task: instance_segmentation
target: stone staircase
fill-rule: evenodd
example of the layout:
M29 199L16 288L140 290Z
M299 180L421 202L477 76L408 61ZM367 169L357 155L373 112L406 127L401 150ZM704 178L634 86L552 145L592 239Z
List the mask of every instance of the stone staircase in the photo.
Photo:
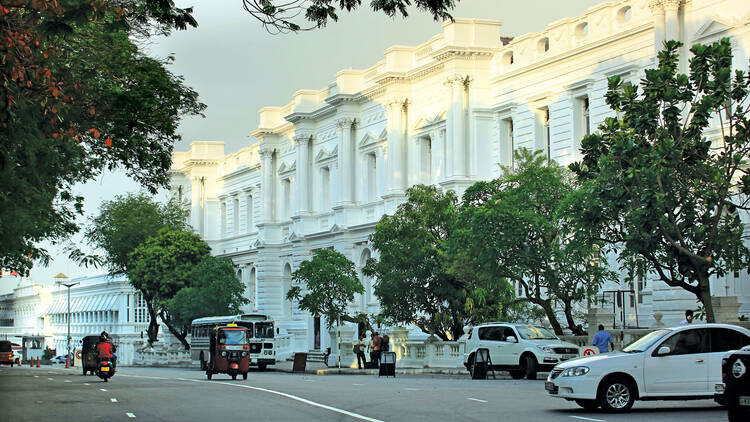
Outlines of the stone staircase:
M319 362L325 364L326 352L327 351L315 350L309 350L307 353L307 361L308 363L313 362Z

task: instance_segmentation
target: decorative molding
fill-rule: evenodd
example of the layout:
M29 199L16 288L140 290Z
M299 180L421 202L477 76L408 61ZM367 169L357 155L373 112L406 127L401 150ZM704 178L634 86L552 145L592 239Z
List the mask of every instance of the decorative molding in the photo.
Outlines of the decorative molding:
M731 23L724 20L718 17L711 17L704 22L692 37L692 40L695 41L710 37L727 31L733 29L733 25Z

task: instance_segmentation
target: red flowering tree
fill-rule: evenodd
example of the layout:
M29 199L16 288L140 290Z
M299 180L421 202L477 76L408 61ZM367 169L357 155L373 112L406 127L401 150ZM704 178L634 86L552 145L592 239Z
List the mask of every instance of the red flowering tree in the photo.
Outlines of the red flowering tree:
M175 8L172 0L4 0L0 5L0 182L0 266L27 273L35 260L47 262L50 256L35 243L45 239L58 241L77 231L76 216L82 213L82 198L74 195L72 185L93 179L105 169L119 168L152 192L167 184L173 144L180 138L176 131L180 116L200 114L205 106L198 101L197 94L166 68L172 58L160 59L143 54L138 43L155 34L166 34L174 28L183 29L196 24L191 15L192 10Z

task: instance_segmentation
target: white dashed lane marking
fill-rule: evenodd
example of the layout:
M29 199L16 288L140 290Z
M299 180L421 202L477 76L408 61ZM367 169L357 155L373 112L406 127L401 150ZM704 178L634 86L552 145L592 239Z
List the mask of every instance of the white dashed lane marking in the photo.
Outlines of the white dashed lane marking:
M581 420L596 422L606 422L605 420L601 419L590 418L577 416L571 416L573 415L569 416L569 417Z
M487 403L489 401L473 398L467 398L467 400L470 400L483 403Z
M73 382L70 380L65 380L64 382L69 383Z
M412 391L418 391L421 389L413 388L405 388L405 390Z
M136 418L136 416L132 413L126 413L126 415L130 418Z
M111 398L111 400L110 398L111 402L116 403L119 401L115 398Z
M88 383L84 383L85 386L90 386L90 384Z
M100 391L105 392L108 390L101 388Z
M55 379L51 378L47 378L48 380L52 381Z
M364 384L363 384L362 384L355 383L351 385L355 386L364 386Z
M34 375L34 378L39 378L39 376L38 375Z

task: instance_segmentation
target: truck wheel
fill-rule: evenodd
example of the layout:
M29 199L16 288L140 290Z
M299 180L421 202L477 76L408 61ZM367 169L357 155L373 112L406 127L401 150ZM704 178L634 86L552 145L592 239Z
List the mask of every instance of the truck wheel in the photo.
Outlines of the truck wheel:
M536 358L532 355L526 355L523 359L523 364L524 372L526 379L531 380L535 380L537 377L537 363Z
M627 379L617 377L613 377L603 382L600 386L598 396L599 403L604 411L612 413L626 412L631 408L634 402L636 393L635 389Z

